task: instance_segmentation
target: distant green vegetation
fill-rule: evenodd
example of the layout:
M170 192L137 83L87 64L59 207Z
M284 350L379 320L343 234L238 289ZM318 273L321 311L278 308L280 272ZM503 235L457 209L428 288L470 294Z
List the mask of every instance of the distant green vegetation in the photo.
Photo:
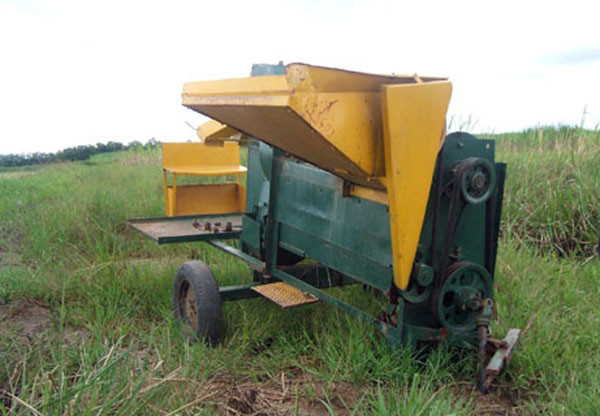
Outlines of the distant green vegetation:
M474 352L438 348L425 359L408 349L389 350L378 332L321 303L284 311L264 298L224 304L226 338L217 348L187 344L178 332L171 313L171 283L176 270L185 260L202 259L210 265L220 285L250 281L251 273L244 264L207 245L195 243L160 247L126 227L125 218L163 215L160 150L139 148L121 152L95 155L85 162L65 163L0 173L0 414L207 414L352 414L359 415L600 414L600 260L591 257L599 216L600 171L598 132L567 128L544 128L497 136L497 159L509 163L495 288L497 311L492 324L496 336L503 336L509 327L522 327L523 335L507 372L499 378L490 395L482 398L473 388L476 372ZM384 300L366 295L361 287L333 289L338 296L368 310L377 311Z
M12 154L0 155L0 167L16 167L72 161L88 160L92 156L101 153L105 153L144 148L149 149L157 147L161 144L154 139L150 139L146 144L136 141L126 144L110 141L106 143L98 143L95 145L81 145L67 148L55 153L48 153L38 152L26 154Z

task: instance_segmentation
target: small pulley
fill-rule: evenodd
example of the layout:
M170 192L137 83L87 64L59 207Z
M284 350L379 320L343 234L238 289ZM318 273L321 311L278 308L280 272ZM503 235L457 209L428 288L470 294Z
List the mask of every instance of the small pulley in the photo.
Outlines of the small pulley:
M458 180L460 181L460 188L462 196L467 203L474 204L479 204L488 200L493 193L496 185L496 175L494 167L492 163L486 159L473 157L463 160L457 167Z
M435 274L433 268L427 264L417 263L414 267L412 275L407 287L406 290L399 292L403 299L411 303L420 303L429 299L431 295Z

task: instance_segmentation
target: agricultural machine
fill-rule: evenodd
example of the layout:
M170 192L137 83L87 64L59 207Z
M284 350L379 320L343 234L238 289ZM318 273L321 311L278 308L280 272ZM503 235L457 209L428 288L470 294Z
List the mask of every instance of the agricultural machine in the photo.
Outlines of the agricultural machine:
M161 244L203 241L247 263L253 272L252 281L240 286L218 287L209 266L199 261L185 262L176 273L173 300L176 317L189 335L215 344L222 336L221 302L263 296L285 308L323 301L376 326L392 346L403 344L417 346L441 342L457 345L478 345L482 367L479 385L483 392L507 362L518 339L519 330L511 329L504 340L490 339L495 262L506 166L494 161L494 142L459 132L446 135L445 118L451 94L451 83L445 78L416 76L382 76L300 64L254 65L249 78L186 83L183 89L183 105L212 119L197 129L202 142L163 144L163 172L166 218L132 219L128 224ZM325 289L359 283L384 296L388 306L375 316L329 294ZM178 176L236 177L236 182L187 185L177 184ZM240 164L240 146L247 146L247 167ZM231 245L225 240L239 240Z

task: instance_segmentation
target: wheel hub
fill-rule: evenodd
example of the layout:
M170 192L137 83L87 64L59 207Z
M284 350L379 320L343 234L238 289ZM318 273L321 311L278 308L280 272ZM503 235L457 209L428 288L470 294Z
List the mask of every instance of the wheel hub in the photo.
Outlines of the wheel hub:
M180 310L185 321L185 324L189 326L193 329L196 327L197 319L196 298L194 292L189 284L184 284L181 289L180 298Z

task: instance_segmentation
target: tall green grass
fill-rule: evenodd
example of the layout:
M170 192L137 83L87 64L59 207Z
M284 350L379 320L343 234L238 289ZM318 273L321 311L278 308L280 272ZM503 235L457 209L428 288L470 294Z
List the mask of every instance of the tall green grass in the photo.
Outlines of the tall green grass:
M567 256L572 255L583 258L592 257L600 228L600 131L583 130L575 127L562 126L529 129L519 133L509 133L491 136L496 139L497 159L509 164L503 210L503 232L506 238L513 239L518 243L538 248L544 252Z

